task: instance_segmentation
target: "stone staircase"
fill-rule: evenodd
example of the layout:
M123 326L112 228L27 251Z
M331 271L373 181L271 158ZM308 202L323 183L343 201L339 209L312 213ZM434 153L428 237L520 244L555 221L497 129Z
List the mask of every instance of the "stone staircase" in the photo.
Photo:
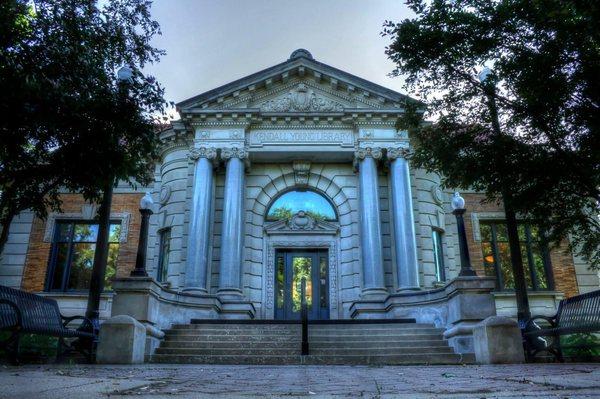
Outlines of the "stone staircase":
M309 335L310 355L301 357L301 325L285 323L200 323L175 326L166 332L165 338L154 355L149 358L149 362L166 363L240 364L451 364L474 363L474 355L460 355L454 353L442 336L443 330L427 324L405 323L364 323L356 322L340 324L309 324Z

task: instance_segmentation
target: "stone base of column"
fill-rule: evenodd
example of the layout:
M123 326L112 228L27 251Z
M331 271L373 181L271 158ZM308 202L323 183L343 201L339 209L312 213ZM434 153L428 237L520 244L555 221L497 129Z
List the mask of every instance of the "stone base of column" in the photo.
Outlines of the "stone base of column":
M252 303L248 301L240 301L221 299L221 306L219 318L231 320L231 319L238 320L243 320L254 319L256 311Z
M223 301L239 301L243 299L243 294L241 290L236 288L224 288L222 289L218 289L217 291L217 295L219 299Z
M396 289L397 294L398 293L407 292L421 291L421 287L415 286L413 287L401 287Z
M366 288L362 290L361 297L362 300L385 300L385 299L389 294L389 293L386 289L382 287L383 288Z
M182 292L189 294L196 295L203 295L208 294L208 293L207 289L198 287L184 287L182 290Z

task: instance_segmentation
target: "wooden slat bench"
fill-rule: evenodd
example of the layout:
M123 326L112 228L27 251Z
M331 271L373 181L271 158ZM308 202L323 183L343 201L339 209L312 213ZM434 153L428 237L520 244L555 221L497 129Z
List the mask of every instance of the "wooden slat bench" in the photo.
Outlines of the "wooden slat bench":
M63 317L60 313L58 305L55 300L12 288L0 285L0 331L8 331L11 335L0 343L0 348L4 348L13 364L18 364L19 342L22 334L34 334L59 337L57 357L73 349L77 350L86 356L91 362L96 338L94 334L89 332L68 328L68 324L75 320L81 320L89 322L84 316ZM64 338L78 338L74 345L69 345Z
M560 336L569 334L582 333L589 333L600 332L600 290L565 299L560 302L557 313L553 317L539 316L533 317L527 322L524 335L527 355L530 360L539 352L546 351L554 355L557 360L564 361L563 352L567 347L561 345L560 340ZM549 324L546 326L539 326L535 320L544 320ZM541 337L553 337L552 342L549 342Z

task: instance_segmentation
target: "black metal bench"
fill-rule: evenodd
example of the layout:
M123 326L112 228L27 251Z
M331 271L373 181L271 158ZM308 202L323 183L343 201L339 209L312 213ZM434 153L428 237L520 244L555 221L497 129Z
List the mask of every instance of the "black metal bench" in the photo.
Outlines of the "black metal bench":
M34 334L58 337L57 359L70 350L76 350L85 355L88 360L92 362L96 337L93 333L67 327L68 324L75 320L82 320L89 323L89 320L82 316L65 317L61 315L58 305L55 300L12 288L0 285L0 331L6 331L11 334L8 338L0 342L0 347L7 352L12 363L18 365L19 343L22 334ZM66 343L65 338L78 338L72 344Z
M527 355L528 359L533 359L537 353L544 351L551 353L559 361L564 362L563 351L566 347L561 345L560 340L560 336L570 334L600 332L600 290L565 299L560 302L557 313L553 317L540 316L536 316L529 319L526 325L524 335ZM545 320L547 325L540 326L535 320ZM552 343L542 337L552 337ZM581 349L581 344L576 347Z

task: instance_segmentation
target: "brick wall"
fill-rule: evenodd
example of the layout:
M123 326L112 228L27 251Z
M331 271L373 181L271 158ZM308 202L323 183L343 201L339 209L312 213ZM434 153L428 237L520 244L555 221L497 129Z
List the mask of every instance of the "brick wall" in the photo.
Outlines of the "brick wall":
M484 275L483 264L483 257L481 243L474 240L471 213L496 212L504 212L501 203L483 202L485 196L481 194L463 194L467 205L467 211L464 216L465 220L465 227L467 234L467 238L472 264L478 275ZM557 247L550 249L550 256L555 285L556 290L564 293L566 297L570 297L579 293L577 283L573 258L565 242Z
M22 289L33 292L43 291L51 248L51 242L44 242L44 237L47 221L35 218L33 222L22 282ZM127 212L131 214L127 242L120 244L117 266L117 277L124 277L129 275L130 271L134 268L140 229L139 201L143 194L114 194L112 203L111 212L116 213ZM61 198L63 202L62 209L63 213L80 213L85 202L82 196L77 194L63 194Z

